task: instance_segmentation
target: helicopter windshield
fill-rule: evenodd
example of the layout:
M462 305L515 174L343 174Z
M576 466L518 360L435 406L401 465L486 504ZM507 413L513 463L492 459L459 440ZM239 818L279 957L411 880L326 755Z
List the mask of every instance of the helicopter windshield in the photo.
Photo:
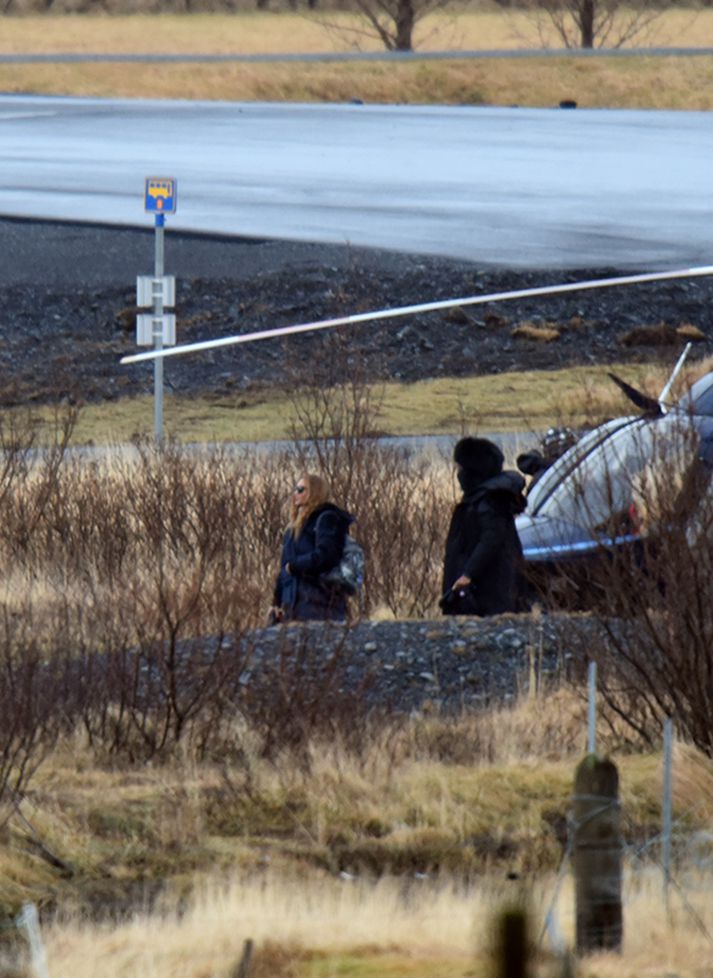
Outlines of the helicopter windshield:
M533 506L533 514L559 520L594 530L612 526L612 519L626 513L641 493L643 483L656 482L656 476L682 470L692 456L689 425L682 425L680 416L669 415L655 421L640 419L615 429L603 438L601 428L599 441L594 441L590 451L577 453L579 457L564 475L561 469L559 479L539 505ZM573 453L584 447L581 443L572 449Z

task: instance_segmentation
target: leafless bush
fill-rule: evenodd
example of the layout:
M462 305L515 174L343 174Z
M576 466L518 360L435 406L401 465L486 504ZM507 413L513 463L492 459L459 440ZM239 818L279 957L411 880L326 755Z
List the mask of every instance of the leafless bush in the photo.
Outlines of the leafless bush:
M367 692L371 681L368 673L355 677L349 673L349 662L344 641L329 643L329 652L325 652L313 633L305 633L296 637L284 635L272 660L262 662L246 687L240 705L241 714L257 738L258 751L262 756L272 760L287 753L305 769L309 767L309 749L315 740L339 740L346 750L359 752L369 711Z
M435 609L439 595L440 565L452 501L432 465L426 459L416 459L406 448L385 444L375 438L383 392L371 385L360 361L353 359L343 338L334 335L326 339L307 382L297 374L293 379L294 392L291 399L294 412L292 431L297 459L302 469L318 468L329 480L335 499L357 517L355 534L368 556L364 606L365 613L384 606L393 614L407 617L427 614Z
M0 507L4 508L19 479L25 478L31 462L30 457L33 448L34 438L31 429L18 424L12 417L9 421L0 421Z
M18 425L12 422L0 426L0 514L0 547L5 550L11 560L24 559L58 492L60 474L65 461L67 447L75 426L77 414L73 408L56 416L51 444L37 448L31 427Z
M652 36L655 23L662 15L665 8L648 0L638 0L634 3L625 4L615 0L533 0L524 5L530 11L533 25L543 47L551 46L552 34L565 48L625 47L635 42L640 44Z
M201 757L213 750L233 709L224 692L242 666L229 637L262 622L270 597L283 518L284 477L275 460L257 460L217 450L200 455L171 445L161 450L142 444L137 459L89 460L64 456L65 441L40 454L18 438L4 456L0 549L7 606L6 622L29 630L41 609L56 616L59 606L66 617L55 636L44 631L28 637L25 645L15 646L6 668L30 669L43 648L51 658L58 647L68 660L79 710L92 747L98 754L132 760L166 756L180 741ZM36 744L24 728L20 749L33 758ZM18 789L31 765L12 760ZM14 711L8 706L6 717L22 716L22 703ZM33 595L27 602L16 596L24 592Z
M74 682L76 674L72 657L72 628L67 616L66 604L60 601L54 607L38 609L27 599L19 604L0 603L0 823L5 821L22 796L35 772L62 733L72 728L81 710L81 693Z
M385 447L372 437L379 398L349 361L341 361L351 375L327 389L318 385L302 392L300 423L307 436L291 453L253 454L220 448L198 452L169 443L159 448L147 442L124 454L89 459L65 452L69 429L62 428L53 447L39 454L19 436L8 440L0 486L0 558L8 624L18 615L24 629L40 613L55 616L56 636L45 630L27 645L27 669L41 652L67 659L59 711L80 719L95 756L128 763L169 757L179 744L198 758L217 754L236 737L230 721L239 708L263 731L264 750L298 749L316 732L327 732L362 709L357 695L343 693L344 664L339 654L320 664L316 688L305 688L300 677L320 656L321 641L281 655L277 675L269 663L265 680L251 684L247 698L239 686L249 644L239 642L247 630L263 624L271 599L291 485L301 466L322 468L332 480L335 497L358 516L357 533L367 552L368 576L365 608L386 606L394 614L428 614L438 595L439 567L450 499L428 463L415 461L402 449ZM13 669L25 657L22 648L14 646Z
M236 706L235 697L245 660L236 653L233 640L222 636L212 636L199 642L157 641L130 646L118 636L104 654L90 653L83 660L85 681L91 684L91 695L87 697L82 719L90 746L99 760L114 759L130 763L149 760L164 760L174 755L179 743L188 755L201 760L223 753L226 743L232 743Z
M286 492L277 461L254 459L217 450L200 455L172 446L159 450L142 445L137 460L90 461L74 458L52 470L51 490L45 493L42 508L33 503L39 493L32 479L49 484L49 475L16 477L3 509L5 520L0 550L19 567L36 576L45 575L79 586L96 586L93 601L103 586L120 587L131 581L156 579L184 595L200 591L204 624L208 605L220 616L228 605L241 608L247 624L257 622L260 599L268 594L283 518L283 502ZM180 613L182 627L193 606L189 600Z
M368 608L386 607L396 617L420 617L436 613L440 589L444 541L446 536L451 505L439 475L427 461L411 459L406 451L392 449L372 456L372 472L359 493L353 495L353 508L359 519L357 533L364 542L369 559L367 583Z
M131 479L122 480L123 493L109 485L111 526L118 525L126 545L123 576L104 572L106 554L100 537L84 553L81 539L75 538L76 555L97 556L94 575L85 575L85 602L89 596L96 611L90 641L84 640L87 674L93 677L94 694L84 714L84 724L94 749L130 760L165 756L181 741L200 757L210 753L220 741L234 706L226 691L233 688L244 663L234 647L234 637L263 619L272 584L269 566L275 561L282 504L278 491L279 473L273 473L272 462L259 467L246 458L217 451L197 456L171 445L165 451L143 446ZM99 492L99 514L104 514L108 494Z
M633 546L611 547L602 563L592 568L587 585L596 591L602 640L598 649L581 650L601 663L600 686L610 715L627 724L634 737L653 745L659 741L663 718L672 717L682 735L709 755L713 755L713 729L709 721L713 707L713 557L713 498L710 468L697 459L698 439L692 428L682 422L680 430L648 445L645 464L629 466L627 480L622 481L622 473L612 473L608 489L611 499L610 522L601 527L607 535L634 538ZM614 502L626 493L632 504L624 513Z

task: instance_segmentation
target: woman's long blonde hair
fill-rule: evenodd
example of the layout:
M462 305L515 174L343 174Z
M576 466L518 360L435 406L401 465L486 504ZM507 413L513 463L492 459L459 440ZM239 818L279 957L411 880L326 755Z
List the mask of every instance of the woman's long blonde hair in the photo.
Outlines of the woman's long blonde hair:
M300 480L308 489L308 502L303 506L296 506L293 495L292 499L290 517L290 528L294 537L298 538L305 523L311 514L319 507L329 500L330 490L327 482L321 475L313 474L304 474Z

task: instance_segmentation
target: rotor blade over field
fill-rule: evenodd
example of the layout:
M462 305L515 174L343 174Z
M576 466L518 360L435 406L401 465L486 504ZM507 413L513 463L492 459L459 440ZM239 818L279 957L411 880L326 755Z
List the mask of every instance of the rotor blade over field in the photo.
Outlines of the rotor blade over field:
M701 266L671 271L589 280L579 282L494 293L436 301L355 314L328 319L179 345L125 356L120 360L121 364L135 363L274 338L343 326L432 312L458 307L479 305L504 301L562 294L572 292L692 277L701 277L713 274L713 266Z

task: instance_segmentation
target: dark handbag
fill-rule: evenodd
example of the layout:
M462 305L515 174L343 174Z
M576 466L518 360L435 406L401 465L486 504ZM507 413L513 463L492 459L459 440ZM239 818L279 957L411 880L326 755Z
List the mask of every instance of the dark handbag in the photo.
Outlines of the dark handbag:
M353 595L358 593L363 585L365 561L363 549L348 533L345 538L343 554L338 564L334 567L321 575L321 580L327 584L348 595Z
M458 599L458 595L451 587L440 597L438 604L441 610L445 613L453 613Z
M439 606L443 613L449 615L459 615L476 614L476 600L473 585L466 587L461 587L456 590L450 588L444 593L439 601Z

